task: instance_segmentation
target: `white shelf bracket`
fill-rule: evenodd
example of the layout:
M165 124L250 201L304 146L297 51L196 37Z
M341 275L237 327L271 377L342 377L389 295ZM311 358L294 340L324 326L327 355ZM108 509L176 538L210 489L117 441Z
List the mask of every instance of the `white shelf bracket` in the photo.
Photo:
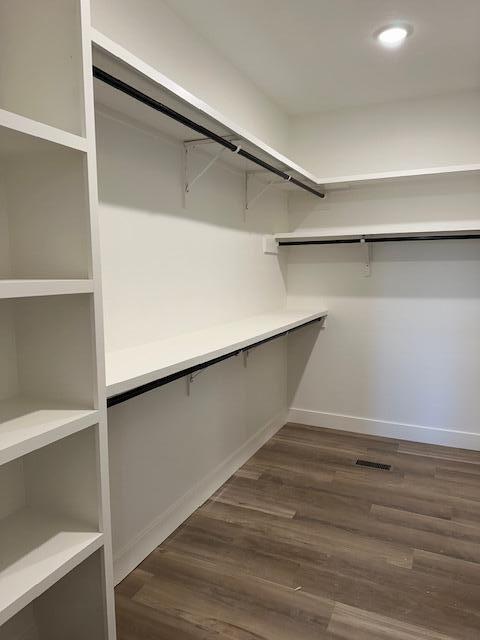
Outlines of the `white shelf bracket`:
M371 274L371 260L372 258L371 245L365 238L361 238L360 243L363 250L363 254L364 276L369 278Z
M247 368L248 364L248 359L250 355L250 351L247 349L242 352L243 354L243 364L244 368Z
M186 376L187 394L189 398L191 394L191 386L197 377L201 372L202 371L198 371L194 373L190 373L190 374Z
M245 210L249 210L252 206L254 202L255 202L264 194L274 185L278 183L274 181L269 181L266 185L249 200L248 198L249 186L249 174L250 173L246 172L245 197Z
M190 180L189 177L189 150L195 147L186 144L185 147L186 152L185 157L185 193L190 193L191 189L196 182L217 162L225 150L225 147L222 147L217 154L215 154L198 174Z

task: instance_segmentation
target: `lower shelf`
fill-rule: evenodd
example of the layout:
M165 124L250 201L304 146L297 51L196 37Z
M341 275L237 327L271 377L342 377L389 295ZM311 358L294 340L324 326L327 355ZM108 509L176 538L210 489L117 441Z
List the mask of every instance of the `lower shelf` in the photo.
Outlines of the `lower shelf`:
M18 397L0 403L0 464L4 464L14 459L71 434L93 425L98 422L98 411L89 409L76 409L54 402L43 402L26 398Z
M85 525L67 517L57 516L26 508L0 521L0 626L103 545L103 533L87 531Z
M284 309L273 312L247 317L237 321L213 326L207 329L129 348L106 354L107 395L109 398L199 365L223 358L224 356L260 343L326 317L328 312L322 309L312 310L297 310Z

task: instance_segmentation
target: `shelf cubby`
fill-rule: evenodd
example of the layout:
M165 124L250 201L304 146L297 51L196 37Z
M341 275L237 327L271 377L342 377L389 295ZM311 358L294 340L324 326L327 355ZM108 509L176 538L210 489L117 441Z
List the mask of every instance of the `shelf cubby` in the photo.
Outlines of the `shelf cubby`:
M48 588L102 545L102 535L99 531L99 481L97 469L97 426L95 425L0 466L0 625Z
M102 571L102 551L96 551L85 560L6 622L0 629L0 640L70 640L105 640L105 615L103 591L104 587L104 579Z
M89 247L90 237L85 152L2 126L0 118L0 279L30 278L61 279L75 279L88 278L90 271Z
M78 135L84 135L84 106L81 47L81 0L3 0L0 5L0 108Z
M89 425L96 419L94 386L95 382L94 351L91 329L91 293L77 295L36 297L7 300L0 300L0 461L9 459L36 446L36 442L45 443Z

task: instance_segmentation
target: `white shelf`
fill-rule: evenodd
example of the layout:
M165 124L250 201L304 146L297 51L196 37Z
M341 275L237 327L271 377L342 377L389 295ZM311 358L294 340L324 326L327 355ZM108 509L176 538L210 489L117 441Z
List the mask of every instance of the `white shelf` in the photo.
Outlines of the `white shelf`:
M344 187L359 185L363 183L371 183L396 180L419 177L438 176L446 174L473 173L480 172L480 163L474 163L465 165L451 165L404 170L342 176L320 177L316 178L317 183L327 188Z
M199 121L199 115L207 119L201 123L212 128L217 128L220 135L232 135L242 140L237 143L282 169L297 174L295 177L303 178L313 183L317 183L316 177L305 169L265 143L253 134L231 121L224 115L164 75L147 63L97 30L91 28L92 43L96 49L107 55L108 69L104 69L113 75L119 75L128 82L131 78L150 82L153 90L160 90L168 92L167 99L175 98L177 104L181 101L185 114ZM141 106L135 111L130 99L123 97L113 90L108 90L108 94L102 91L102 103L132 117L144 120L150 126L162 116L154 113L154 119L149 118L147 108ZM179 135L175 135L175 129L166 124L164 129L176 137L187 139L200 137L190 130L183 127L179 129ZM185 108L193 110L193 115L185 112ZM237 158L236 162L240 161L245 166L245 160ZM234 154L228 154L225 159L230 156L235 160Z
M93 292L93 281L89 279L71 280L16 279L12 280L0 280L0 299L59 295L89 293Z
M87 150L87 143L86 139L82 137L5 110L0 109L0 155L2 155L35 150L36 145L36 141L43 141L57 144L72 149L84 152Z
M320 229L308 229L287 233L281 233L274 235L277 242L287 241L294 242L325 241L367 239L398 237L440 236L459 235L480 235L480 218L477 225L471 221L465 222L448 222L427 224L419 223L380 225L365 227L331 227Z
M106 354L107 395L112 396L164 377L174 374L186 369L249 346L327 315L327 310L307 311L284 310L276 312L253 316L234 322L215 326L208 329L109 353Z
M268 161L311 182L313 186L319 186L326 189L347 188L351 186L400 179L458 173L480 172L480 162L466 165L452 165L404 170L340 176L317 176L268 145L248 131L229 120L226 116L192 94L150 65L97 30L91 29L92 43L97 51L105 56L99 61L106 60L109 68L104 70L114 75L118 74L126 81L137 78L143 81L148 80L152 87L167 92L170 99L174 98L195 113L208 119L203 123L212 128L212 122L223 129L216 131L221 135L233 135L240 139L239 144L250 146L252 151L262 156ZM158 119L158 114L151 115L146 107L135 107L130 101L113 90L102 90L99 83L100 102L135 119L139 119L150 126L155 126L154 121ZM165 131L178 138L188 139L194 137L183 127L165 125ZM232 154L232 163L239 162ZM230 161L227 154L223 160Z
M46 514L26 508L0 521L0 625L23 608L95 551L101 547L103 542L103 534L86 530L83 525L70 518Z
M98 411L85 409L73 409L54 402L43 402L21 398L14 398L0 403L0 465L27 454L35 450L97 423L99 419Z

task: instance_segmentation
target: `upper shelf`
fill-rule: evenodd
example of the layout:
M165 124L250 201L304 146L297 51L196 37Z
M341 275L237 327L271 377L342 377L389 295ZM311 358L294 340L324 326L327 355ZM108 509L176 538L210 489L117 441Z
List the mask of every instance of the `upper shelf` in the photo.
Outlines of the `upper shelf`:
M274 236L279 245L318 243L328 243L358 241L362 239L376 241L384 239L415 238L454 237L471 236L480 236L480 218L477 224L472 221L436 223L418 223L364 226L365 227L328 227L317 229L298 230L290 233L279 233Z
M231 121L222 114L171 80L154 68L115 42L93 28L91 31L94 57L94 64L103 70L144 92L202 125L210 129L219 135L234 140L245 150L249 151L265 161L301 180L305 180L316 186L317 182L315 176L244 129ZM188 141L199 137L188 128L161 116L156 112L107 86L100 82L95 81L95 98L97 105L102 105L121 113L154 129L158 129L179 140ZM243 169L259 169L254 165L230 152L224 156L224 160ZM216 152L220 146L212 142L212 152Z
M299 179L308 181L312 187L327 190L346 188L379 182L458 173L480 172L480 162L464 165L451 165L404 170L341 176L317 176L271 147L212 107L106 36L92 28L91 34L94 51L94 64L105 71L166 104L207 127L224 137L237 141L239 145L267 162ZM95 95L97 104L106 106L154 129L159 129L177 139L190 142L195 137L189 129L177 123L166 122L167 118L159 118L157 113L99 82L95 82ZM222 159L231 164L245 170L255 170L256 166L233 154L226 154ZM213 142L210 151L215 154L221 147ZM260 176L266 172L259 171ZM291 186L285 183L286 189Z
M107 353L106 359L107 396L110 397L163 378L248 347L324 317L328 314L326 310L306 311L283 310L276 312L248 317L238 321L215 326L204 330L134 347Z

